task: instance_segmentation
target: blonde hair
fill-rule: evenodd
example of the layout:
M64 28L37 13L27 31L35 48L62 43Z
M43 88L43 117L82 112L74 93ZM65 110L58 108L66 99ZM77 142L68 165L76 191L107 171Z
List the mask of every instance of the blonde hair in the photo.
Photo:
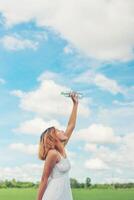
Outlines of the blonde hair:
M51 149L55 149L56 147L56 143L58 140L58 138L55 132L56 132L56 131L55 127L50 127L48 128L41 134L40 139L39 147L38 156L40 160L45 160L49 150Z

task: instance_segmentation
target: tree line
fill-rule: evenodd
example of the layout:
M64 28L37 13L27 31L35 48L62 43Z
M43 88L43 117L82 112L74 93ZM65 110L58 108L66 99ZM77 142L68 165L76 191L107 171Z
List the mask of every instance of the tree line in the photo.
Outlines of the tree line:
M92 184L91 182L91 178L87 177L85 180L85 182L83 183L78 182L75 178L70 178L71 189L72 188L85 188L89 189L98 188L107 189L112 188L110 189L126 188L134 188L134 184L133 182L127 183L111 183L107 184L109 183L99 184L101 183L96 184ZM3 181L1 179L0 184L0 188L38 188L39 184L39 182L34 183L32 182L27 182L29 181L24 182L15 180L16 179L8 180L7 179Z

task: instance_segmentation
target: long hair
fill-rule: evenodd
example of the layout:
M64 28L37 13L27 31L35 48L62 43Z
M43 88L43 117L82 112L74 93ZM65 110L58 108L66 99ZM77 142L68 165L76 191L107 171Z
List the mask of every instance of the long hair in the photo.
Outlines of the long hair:
M48 152L51 149L55 149L56 145L57 140L58 142L58 136L57 138L55 131L56 133L56 131L55 127L50 127L48 128L41 134L40 139L39 147L38 156L40 160L45 160Z

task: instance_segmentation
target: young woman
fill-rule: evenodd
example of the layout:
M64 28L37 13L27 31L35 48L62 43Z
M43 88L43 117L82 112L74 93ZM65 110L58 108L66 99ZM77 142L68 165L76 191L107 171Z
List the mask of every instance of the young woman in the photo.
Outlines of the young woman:
M70 94L70 96L73 102L73 106L72 110L67 127L65 131L59 130L54 127L51 127L45 130L42 134L40 138L39 151L39 159L44 160L45 160L43 171L38 191L37 200L73 200L73 198L71 188L69 175L69 171L71 167L70 162L68 158L65 150L65 146L68 142L71 135L75 127L76 121L78 102L78 95L74 92Z

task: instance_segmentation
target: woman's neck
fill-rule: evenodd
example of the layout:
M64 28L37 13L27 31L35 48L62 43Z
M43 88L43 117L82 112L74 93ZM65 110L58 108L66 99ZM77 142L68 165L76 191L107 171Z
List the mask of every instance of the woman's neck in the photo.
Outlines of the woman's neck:
M56 148L62 155L65 153L64 147L63 143L61 143L57 145Z

